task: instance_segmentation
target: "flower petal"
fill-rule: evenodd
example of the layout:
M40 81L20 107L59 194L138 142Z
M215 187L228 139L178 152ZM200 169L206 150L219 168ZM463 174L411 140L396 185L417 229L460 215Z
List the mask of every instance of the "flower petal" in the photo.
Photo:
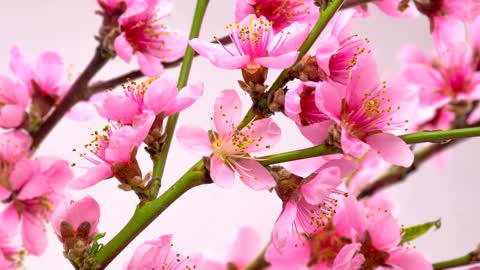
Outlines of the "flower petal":
M136 54L135 52L140 69L144 75L149 76L151 77L160 75L164 72L164 68L161 62L161 60L156 57L138 52Z
M304 23L294 22L291 25L285 28L275 35L269 44L268 51L271 56L278 56L286 54L290 54L297 51L300 47L306 38L309 33L309 29L308 24Z
M387 212L379 210L379 211L373 213L369 219L368 230L370 234L373 246L379 250L388 250L395 247L400 243L401 237L401 229L399 225L391 214Z
M338 123L340 120L342 97L342 90L340 90L341 86L339 84L328 82L322 82L318 83L315 94L315 102L318 109L334 121Z
M255 121L244 128L240 131L244 134L252 141L246 149L245 151L249 153L256 152L264 151L269 149L279 142L281 134L281 131L278 125L270 118L266 118L259 120Z
M432 270L432 263L427 260L419 251L412 249L406 249L401 247L389 253L390 255L386 263L390 265L396 266L400 270L407 270L411 269L420 270Z
M275 247L278 251L282 251L287 245L287 241L291 232L292 227L295 219L297 215L297 205L292 202L286 202L283 207L283 209L280 215L276 221L274 227L272 231L272 242Z
M192 39L189 43L192 48L200 55L208 59L214 65L221 68L230 69L239 69L245 67L249 64L250 60L250 56L244 55L238 55L229 53L225 48L218 44L214 44L197 39Z
M365 262L365 257L359 253L362 244L356 243L352 243L354 244L349 244L342 247L342 248L335 258L332 266L332 270L355 270L360 269L361 265Z
M138 103L133 100L125 95L109 92L104 97L100 104L95 104L98 112L101 116L109 120L116 121L120 121L124 124L131 124L134 116L135 116L139 109Z
M10 68L17 78L24 82L26 85L30 85L31 81L33 77L33 66L30 60L25 56L24 55L21 50L18 46L13 46L10 51Z
M293 65L296 61L298 56L298 52L294 51L295 52L290 52L276 56L272 56L255 58L255 60L254 61L264 67L275 69L285 69Z
M195 152L203 156L209 156L212 152L212 148L210 140L207 132L201 128L192 126L182 126L177 130L176 135L178 141L180 145L191 151Z
M316 123L306 126L298 126L300 131L305 138L309 140L312 144L317 145L322 144L328 136L328 132L330 128L334 123L334 122L330 120L320 122Z
M125 34L126 33L122 33L115 39L114 43L114 47L117 54L121 59L128 63L130 62L133 55L133 49L126 39Z
M22 123L24 119L26 114L25 112L25 108L23 106L8 104L6 104L1 107L0 108L0 127L5 128L13 128L18 126Z
M236 129L241 120L242 114L242 104L240 98L235 90L231 89L227 89L222 91L219 97L216 98L214 106L214 112L213 119L215 126L216 131L218 132L220 137L225 136L229 136L231 132Z
M211 158L210 165L210 175L214 183L223 188L230 188L233 186L235 177L234 174L233 170L231 169L218 158L216 156L212 156Z
M306 183L301 186L301 191L303 196L308 203L312 205L318 205L320 204L331 195L332 191L338 187L342 182L340 175L340 169L337 167L328 167L319 171L318 171L313 179Z
M168 116L181 111L191 106L194 102L200 98L203 94L204 87L202 82L194 84L190 84L183 88L178 94L175 100L169 104L167 106L165 110L165 115Z
M366 137L366 143L368 144L380 154L384 160L395 165L403 166L404 167L408 167L412 164L414 160L414 156L408 145L404 141L398 137L392 134L383 132L384 133L379 133Z
M273 177L267 169L261 165L258 161L251 159L246 159L238 161L234 164L235 170L240 176L240 180L248 186L254 190L266 190L275 187L276 183Z
M86 173L73 181L69 184L69 188L74 189L84 189L94 185L103 180L113 177L113 173L110 165L105 163L101 163L97 165L88 169Z
M54 94L58 94L59 87L61 82L66 74L66 70L64 62L63 57L56 52L52 51L46 51L41 54L37 58L34 73L34 79L36 83L40 86L41 90L47 93Z
M173 80L166 76L163 76L158 79L154 80L148 87L145 93L144 98L144 109L150 110L157 114L165 111L169 104L174 102L178 94L178 90L176 84Z
M262 245L261 238L259 234L254 228L248 227L241 227L237 232L235 238L233 242L230 246L229 255L229 262L235 263L235 266L241 269L245 268L258 254L262 250Z
M43 222L41 218L28 212L23 213L22 226L22 238L23 244L26 250L31 254L37 256L42 255L46 248L47 244L47 236L45 227Z

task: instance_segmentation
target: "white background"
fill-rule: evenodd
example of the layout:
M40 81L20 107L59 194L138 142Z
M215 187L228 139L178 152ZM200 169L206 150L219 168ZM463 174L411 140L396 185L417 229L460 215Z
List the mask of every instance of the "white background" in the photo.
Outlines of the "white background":
M427 165L403 183L388 190L400 203L400 223L407 225L415 224L441 217L443 222L442 230L426 235L414 243L434 261L460 256L473 249L480 241L478 202L480 183L475 170L478 165L479 139L472 139L453 150L448 167L440 169ZM238 182L234 189L224 190L213 185L203 186L190 191L176 202L136 239L107 269L119 269L130 257L135 247L142 242L167 233L174 233L174 244L186 252L206 251L211 255L223 256L235 229L241 225L252 225L260 231L265 241L280 210L280 201L272 193L251 191ZM100 24L100 18L93 13L96 8L95 1L74 0L12 1L1 0L0 8L0 73L11 74L8 69L9 49L13 44L19 44L32 57L47 48L58 50L76 73L80 72L93 54L96 42L93 38ZM432 48L426 19L404 20L393 19L375 11L375 17L357 22L354 32L370 39L378 51L379 65L382 74L387 75L398 71L397 51L405 43L415 44L425 49ZM240 78L239 72L216 69L204 59L196 58L189 81L205 80L206 89L204 97L190 109L182 114L179 124L196 123L207 127L214 98L222 89L236 87L236 80ZM108 240L126 223L133 211L137 200L134 194L117 190L115 180L109 180L83 192L74 192L73 197L78 198L86 194L92 194L101 204L101 216L100 231L106 231ZM89 138L89 133L103 125L103 121L79 122L64 119L38 151L38 155L56 155L78 164L89 165L70 150L75 147L80 148ZM225 25L233 20L234 0L211 0L201 37L210 40L214 35L223 36ZM25 264L27 269L71 269L69 263L63 258L61 245L48 226L50 243L43 257L28 257ZM174 142L163 184L166 188L198 159ZM177 0L175 13L168 21L174 27L188 32L195 1ZM274 118L284 127L282 143L274 151L281 151L307 145L300 137L294 126L279 115ZM135 68L134 64L128 65L115 58L95 79L106 79ZM141 161L145 173L152 167L146 155ZM172 70L167 73L175 78L179 70ZM244 97L246 109L248 99ZM275 79L273 71L270 80Z

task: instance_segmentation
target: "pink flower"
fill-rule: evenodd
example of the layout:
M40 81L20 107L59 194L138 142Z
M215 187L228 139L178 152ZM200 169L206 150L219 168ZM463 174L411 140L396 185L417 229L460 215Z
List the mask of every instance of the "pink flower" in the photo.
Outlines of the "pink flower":
M195 269L198 258L190 258L190 256L182 256L172 248L172 235L164 235L155 240L145 242L138 247L135 252L126 268L128 270L162 269L174 270Z
M398 18L412 18L418 16L419 13L417 9L415 8L413 3L411 3L403 10L399 10L399 5L401 2L401 0L381 0L379 1L374 1L373 3L381 10L386 14L393 17Z
M476 18L480 13L480 1L476 0L452 0L430 1L423 1L415 0L414 2L417 9L428 17L433 24L436 24L440 20L447 18L448 19L457 19L462 20L467 22L472 20Z
M15 82L6 76L0 75L0 128L13 128L17 127L22 124L25 117L26 112L25 111L30 102L30 97L28 92L23 85Z
M255 69L261 66L268 68L279 69L287 68L294 64L298 55L298 49L308 34L308 25L295 22L289 26L280 31L275 35L272 30L272 23L262 16L258 18L253 14L246 17L238 23L231 24L227 26L234 48L230 49L219 42L219 44L214 44L196 39L190 40L190 46L202 56L210 60L211 63L218 67L228 69L237 69L244 68Z
M413 154L405 142L390 132L402 129L408 122L408 117L413 111L418 101L416 93L404 88L387 86L386 82L380 83L374 59L371 54L365 54L360 57L351 75L351 79L345 88L337 83L321 82L316 93L316 103L320 111L329 116L337 125L342 151L355 157L360 157L370 149L377 151L384 160L391 163L407 167L413 163Z
M70 203L63 202L63 203L59 205L52 215L51 220L53 228L58 238L63 242L70 240L63 237L83 238L86 243L91 242L93 237L98 231L97 227L100 216L100 209L98 204L94 198L90 196L88 196L78 201L70 201Z
M18 46L13 46L10 52L10 67L18 79L24 83L31 94L35 94L36 91L43 95L49 95L55 97L63 97L70 85L67 78L67 71L62 56L53 51L46 51L41 53L36 59L34 63L24 55Z
M356 35L352 35L347 32L352 18L356 15L356 11L352 9L342 12L337 15L331 31L320 43L315 56L319 67L324 74L322 77L326 77L326 79L345 85L349 82L350 74L358 59L358 56L364 53L370 53L372 49L370 48L368 39L361 39Z
M290 119L294 120L302 134L311 142L316 145L323 143L328 134L328 130L332 124L328 116L321 112L316 105L315 100L315 91L317 84L313 82L303 82L296 88L286 92L285 99L284 112Z
M30 149L32 142L31 137L25 133L19 130L14 130L6 132L0 134L0 161L2 164L2 169L5 169L7 164L10 166L14 166L16 162L23 158L27 157L30 153Z
M99 5L102 7L103 11L100 12L101 15L106 16L116 16L122 19L126 17L132 16L141 12L144 11L147 6L147 0L97 0Z
M11 230L15 230L21 222L23 244L28 252L34 255L41 255L45 249L47 242L46 229L45 231L44 222L49 220L52 211L63 197L64 190L68 182L72 179L73 174L67 162L56 158L38 158L34 160L23 159L17 162L12 170L8 172L6 182L2 182L3 187L9 191L8 197L2 199L6 204L6 208L3 212L1 219L2 226Z
M112 124L105 127L102 134L95 132L93 140L85 146L92 156L85 153L80 155L95 165L87 169L86 173L73 181L69 187L73 189L84 189L96 184L101 181L110 178L114 176L113 166L120 163L126 164L130 164L132 152L140 146L147 135L153 123L155 116L148 111L133 118L132 125L121 125L118 127Z
M128 63L135 54L141 70L145 75L150 76L160 75L165 70L160 62L167 62L174 61L183 56L187 43L187 38L186 34L172 30L159 22L169 15L173 8L173 3L168 0L149 0L143 10L134 14L130 13L128 17L124 16L119 20L121 30L121 34L115 39L114 46L118 56Z
M240 98L234 90L224 90L216 100L214 106L213 125L211 133L197 127L183 126L177 132L177 137L179 141L183 146L204 156L211 156L209 167L212 180L219 186L225 188L233 186L235 172L246 185L255 190L265 190L275 186L275 181L267 169L262 166L255 158L250 155L252 153L267 150L279 140L281 129L270 119L262 119L249 124L241 130L237 129L242 116L242 108Z
M96 107L101 116L109 120L118 121L124 124L132 124L133 119L147 110L152 112L156 115L160 115L164 118L181 111L192 105L203 93L203 84L199 83L186 86L179 92L174 81L165 76L158 79L152 79L140 84L133 83L124 87L123 93L109 92L105 95L101 102L98 103Z
M328 223L330 218L334 214L337 200L330 197L334 194L346 194L338 189L342 182L342 178L349 174L356 166L355 162L344 160L333 160L326 163L316 170L307 178L297 177L291 177L287 179L279 179L276 188L277 193L284 203L282 212L276 222L272 234L272 241L274 246L281 251L285 246L290 234L294 233L298 235L296 238L301 234L312 235L316 233Z
M278 32L296 22L310 24L316 21L319 15L319 7L316 7L313 0L288 0L286 1L282 0L236 0L235 17L238 22L254 13L258 17L262 16L272 23L273 31Z

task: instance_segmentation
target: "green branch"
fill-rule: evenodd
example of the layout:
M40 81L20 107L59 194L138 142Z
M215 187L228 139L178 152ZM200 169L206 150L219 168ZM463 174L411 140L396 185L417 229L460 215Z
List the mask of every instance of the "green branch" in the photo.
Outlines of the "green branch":
M161 152L153 157L153 167L152 178L162 179L171 143L173 138L176 125L179 117L179 113L176 113L168 118L165 131L165 139L162 150ZM183 60L177 85L179 90L186 86L191 68L192 63L195 53L193 49L189 46L187 46ZM199 36L200 29L209 0L198 0L197 3L189 37L190 40Z
M463 256L449 260L444 261L435 263L433 265L433 269L436 270L455 268L457 267L475 264L480 263L480 253L479 251L480 245L477 249Z

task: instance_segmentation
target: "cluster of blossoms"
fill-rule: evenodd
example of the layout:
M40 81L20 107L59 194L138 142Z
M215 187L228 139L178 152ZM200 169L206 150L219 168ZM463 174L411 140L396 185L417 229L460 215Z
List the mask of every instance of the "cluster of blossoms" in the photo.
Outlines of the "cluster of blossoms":
M181 59L188 45L218 68L239 71L243 80L238 81L240 90L223 89L214 102L210 130L188 125L179 127L174 136L182 146L202 157L207 180L222 188L231 188L237 178L254 191L270 191L281 200L282 209L272 226L271 239L266 249L255 229L247 227L240 228L226 260L212 259L199 253L191 256L183 256L173 248L172 235L164 235L140 245L124 268L130 270L157 269L185 269L228 270L253 269L249 266L263 250L265 269L313 270L432 269L432 264L424 254L409 245L404 238L405 230L396 219L395 203L382 192L361 200L356 198L387 164L408 168L415 162L415 155L400 135L413 131L460 128L478 124L480 112L476 107L480 94L480 0L427 1L419 0L383 0L373 2L388 15L403 18L424 14L428 17L435 49L432 58L412 46L401 52L402 68L400 75L388 82L379 78L375 50L369 39L350 33L353 20L370 16L367 3L337 12L320 38L314 54L310 55L300 49L329 1L299 0L236 0L235 21L226 27L227 37L210 42L195 38L188 40L187 35L161 23L174 10L171 0L98 0L103 23L97 38L103 54L130 62L135 55L142 74L149 77L141 82L130 81L122 85L122 89L110 89L91 98L88 103L107 123L102 130L93 132L80 155L84 161L76 177L68 162L57 157L35 155L38 131L78 84L66 70L62 57L53 51L42 52L33 63L15 46L10 51L10 67L15 77L0 75L0 187L0 270L18 269L26 254L41 255L47 246L46 223L50 222L64 250L64 256L78 269L97 269L96 253L102 248L97 242L103 235L99 232L100 206L92 196L73 201L67 189L86 189L104 180L116 178L122 190L134 192L141 201L140 207L157 198L160 179L149 172L144 174L136 157L143 151L155 160L168 149L171 139L163 123L194 104L204 94L203 82L179 85L164 74L165 65ZM258 157L258 153L272 150L280 140L282 129L269 115L280 112L292 122L311 145L331 149L334 154L275 165L267 162L269 157ZM267 90L268 69L287 69L288 85ZM251 118L243 118L241 92L252 98ZM73 119L87 118L89 112L81 109L69 112Z

